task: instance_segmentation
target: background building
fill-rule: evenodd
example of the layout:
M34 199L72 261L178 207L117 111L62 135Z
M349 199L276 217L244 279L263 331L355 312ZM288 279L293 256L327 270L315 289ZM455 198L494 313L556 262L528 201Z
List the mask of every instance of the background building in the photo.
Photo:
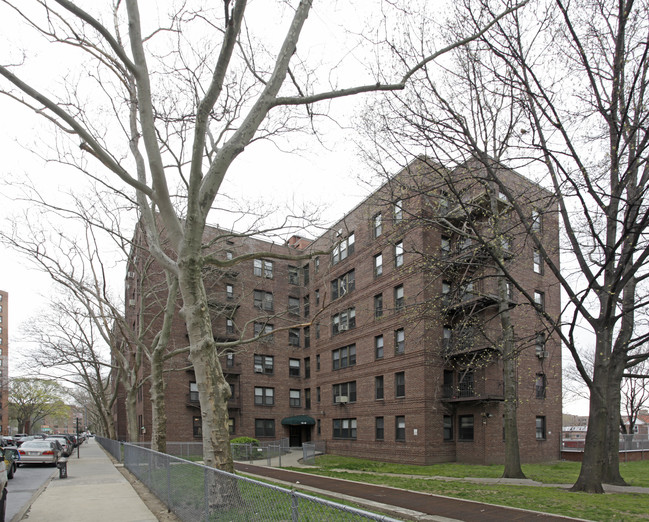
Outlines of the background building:
M512 210L512 202L484 177L477 166L449 170L417 160L356 207L327 232L313 241L293 237L283 246L248 237L230 237L217 243L224 258L257 252L270 252L267 256L239 264L235 269L205 271L205 284L213 311L213 329L218 340L249 338L252 332L276 331L271 337L222 353L222 364L233 394L229 404L231 434L267 440L289 437L293 447L310 440L326 440L328 453L420 464L448 461L495 463L504 461L502 329L500 319L506 311L514 322L518 426L522 461L559 459L561 434L561 356L559 340L545 327L540 310L559 318L560 294L552 274L546 273L525 228ZM200 414L192 367L186 357L177 357L167 375L166 399L169 441L201 439ZM529 215L532 229L543 238L545 249L558 255L558 222L547 192L509 169L497 173L510 195ZM134 256L127 275L127 302L135 324L139 300L161 281L154 273L135 285L135 273L143 273L146 257ZM138 398L138 415L143 441L150 430L150 402L145 388ZM519 285L499 286L502 278L490 253L494 248ZM184 322L176 316L171 350L188 343ZM272 258L312 252L331 251L302 262ZM206 232L208 242L221 232L212 228ZM533 306L522 292L534 297Z

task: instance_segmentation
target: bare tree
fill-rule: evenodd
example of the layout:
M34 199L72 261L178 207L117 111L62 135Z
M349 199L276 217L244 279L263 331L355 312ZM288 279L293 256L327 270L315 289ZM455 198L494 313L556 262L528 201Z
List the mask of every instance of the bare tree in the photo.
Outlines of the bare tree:
M646 259L649 254L646 184L649 178L647 112L649 14L646 5L622 0L590 0L566 3L559 0L520 10L501 22L470 48L480 67L451 67L446 83L424 75L417 91L398 107L416 130L418 142L448 161L464 161L467 155L479 159L491 180L512 204L545 267L553 273L568 299L562 315L565 326L546 314L544 318L567 346L590 393L590 416L582 469L573 491L603 492L602 482L624 484L619 471L619 433L620 385L626 366L649 357L645 348L648 328L641 312L647 305ZM553 190L563 229L565 258L560 269L554 255L535 228L535 218L498 179L496 167L501 161L534 175ZM465 1L460 8L457 26L470 33L502 3ZM587 327L593 336L595 357L592 374L583 362L577 345L581 329ZM521 292L531 304L534 296Z
M458 41L419 60L403 64L398 80L386 80L380 71L364 85L331 89L312 83L314 76L298 46L313 1L307 0L284 7L291 12L288 23L274 33L285 35L273 52L258 45L244 17L249 9L245 0L224 0L221 12L196 9L188 3L170 15L163 26L148 29L150 17L142 17L137 0L114 3L113 28L103 24L101 14L87 12L71 1L41 2L42 12L32 15L21 2L5 2L52 44L60 44L90 58L88 68L97 82L96 94L105 93L108 102L101 110L110 120L97 121L91 108L80 103L83 94L72 88L61 98L37 80L30 83L16 75L10 65L0 66L0 73L15 89L3 92L52 122L64 134L77 140L78 151L67 140L67 150L81 168L89 162L135 190L149 246L158 263L177 278L182 299L182 313L189 333L190 355L196 374L203 424L204 457L206 465L234 471L228 442L227 403L230 391L217 358L201 270L207 263L227 269L242 259L224 260L203 253L202 244L205 227L211 207L233 162L254 140L295 130L300 115L310 125L314 103L362 93L403 89L413 73L464 41ZM182 191L182 209L171 188L175 174ZM169 250L162 248L161 225L169 242ZM206 35L200 43L186 40L192 35ZM128 144L124 151L118 143Z

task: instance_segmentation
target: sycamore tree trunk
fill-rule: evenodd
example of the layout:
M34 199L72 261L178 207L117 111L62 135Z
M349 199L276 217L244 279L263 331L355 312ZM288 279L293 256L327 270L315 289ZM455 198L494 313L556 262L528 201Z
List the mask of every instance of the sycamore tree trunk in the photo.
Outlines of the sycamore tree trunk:
M610 353L612 333L610 329L603 326L597 330L595 359L592 383L590 389L589 419L581 468L579 476L571 491L593 493L603 493L604 466L606 459L609 404Z
M161 453L166 453L166 447L167 437L166 433L167 423L167 419L165 407L165 385L163 375L163 358L160 350L156 350L152 355L151 360L151 380L150 393L152 404L152 432L151 437L152 445L152 449Z
M126 393L125 405L127 421L127 433L129 442L139 442L139 430L137 420L136 404L137 398L137 387L128 387Z
M199 396L203 430L202 436L205 465L233 473L234 467L230 449L227 402L231 395L230 388L223 373L217 354L217 350L213 336L206 295L202 279L200 258L198 254L190 256L182 256L179 262L179 286L183 301L183 307L181 311L186 323L190 344L190 356L194 369Z

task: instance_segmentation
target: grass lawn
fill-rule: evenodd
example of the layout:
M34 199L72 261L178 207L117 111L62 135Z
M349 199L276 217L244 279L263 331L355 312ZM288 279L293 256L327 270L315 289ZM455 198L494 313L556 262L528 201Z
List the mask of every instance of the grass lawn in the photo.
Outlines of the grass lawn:
M479 466L448 463L429 466L412 466L333 456L323 456L316 459L317 468L298 470L339 478L377 484L483 502L528 509L597 521L622 520L649 520L649 494L637 494L631 493L595 495L571 493L564 489L548 487L516 486L497 484L477 484L466 482L438 480L425 477L459 477L498 478L502 476L503 466ZM547 484L572 484L578 476L580 464L571 462L558 462L547 464L531 464L522 466L528 478ZM621 473L631 486L649 487L649 461L621 463Z

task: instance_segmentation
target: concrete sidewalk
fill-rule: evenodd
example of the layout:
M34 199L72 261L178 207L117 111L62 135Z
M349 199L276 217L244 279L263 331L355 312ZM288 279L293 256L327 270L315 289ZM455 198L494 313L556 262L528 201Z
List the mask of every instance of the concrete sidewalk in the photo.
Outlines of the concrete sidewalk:
M76 449L68 461L68 478L60 479L57 471L40 495L31 501L31 506L24 515L19 514L11 521L27 520L37 522L51 521L80 522L157 522L157 518L147 507L127 480L115 466L110 458L92 437L80 447L78 459Z

